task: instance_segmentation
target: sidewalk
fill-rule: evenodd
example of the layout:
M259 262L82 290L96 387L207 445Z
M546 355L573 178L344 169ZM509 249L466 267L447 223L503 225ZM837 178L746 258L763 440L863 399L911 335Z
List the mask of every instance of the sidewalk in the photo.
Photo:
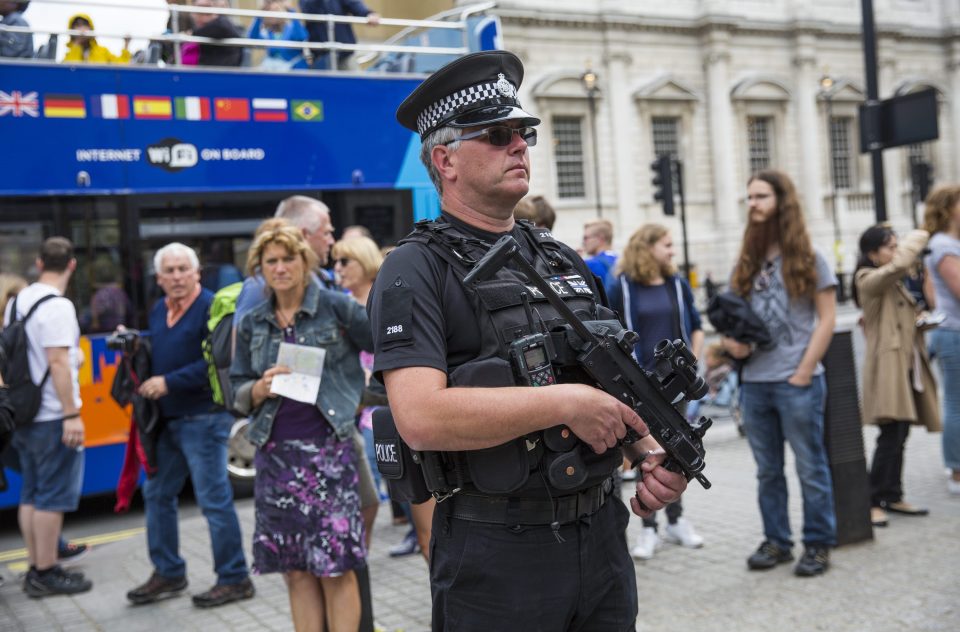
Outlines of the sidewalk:
M721 421L707 434L709 492L693 484L684 501L686 516L707 540L700 551L665 545L650 562L636 564L641 603L638 630L664 629L710 631L822 630L839 631L923 631L960 629L960 498L947 496L938 436L915 429L908 442L905 483L910 501L931 508L930 517L916 518L892 515L890 527L875 530L875 541L834 550L832 568L823 578L796 579L788 565L763 573L747 572L745 561L762 539L755 494L754 468L749 448L729 421ZM187 596L136 608L126 605L125 591L146 579L151 571L142 534L124 541L98 547L78 565L94 582L94 591L83 595L29 600L20 589L19 582L5 571L7 582L0 590L0 631L219 631L292 630L285 587L278 576L256 577L257 598L211 610L196 610ZM376 619L385 629L415 632L429 629L430 603L426 566L419 556L391 560L386 549L404 536L405 527L391 527L386 506L378 517L370 559ZM206 524L200 516L181 521L181 548L189 565L190 593L203 592L213 581ZM246 540L252 532L252 500L237 502ZM799 491L791 472L791 513L794 529L800 526ZM632 520L628 533L631 543L640 531L640 519ZM870 428L864 432L868 452L872 452L875 432Z

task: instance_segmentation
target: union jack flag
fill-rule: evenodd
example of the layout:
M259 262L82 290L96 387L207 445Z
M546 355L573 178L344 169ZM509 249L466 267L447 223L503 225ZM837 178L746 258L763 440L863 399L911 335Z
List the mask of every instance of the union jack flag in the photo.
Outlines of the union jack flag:
M29 92L24 94L19 91L14 91L11 93L0 91L0 116L5 116L10 113L15 117L20 117L25 115L35 117L39 117L39 102L37 92Z

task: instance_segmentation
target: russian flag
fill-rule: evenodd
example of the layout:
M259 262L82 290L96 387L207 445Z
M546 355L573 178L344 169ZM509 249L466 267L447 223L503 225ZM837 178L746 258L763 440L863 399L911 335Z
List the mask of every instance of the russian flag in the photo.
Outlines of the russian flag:
M287 108L288 104L287 100L282 98L252 98L253 112L253 117L255 121L264 122L286 122L288 118Z
M112 119L130 119L130 114L129 97L125 95L107 94L93 95L91 99L91 108L92 114L95 118Z

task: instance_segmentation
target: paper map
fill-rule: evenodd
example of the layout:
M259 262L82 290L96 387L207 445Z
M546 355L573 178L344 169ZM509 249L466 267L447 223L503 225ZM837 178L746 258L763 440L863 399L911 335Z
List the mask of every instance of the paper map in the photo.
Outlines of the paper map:
M277 361L277 366L285 366L291 369L291 373L274 376L271 387L271 392L303 403L312 404L316 403L322 376L324 362L326 351L322 348L299 345L283 342L280 346Z

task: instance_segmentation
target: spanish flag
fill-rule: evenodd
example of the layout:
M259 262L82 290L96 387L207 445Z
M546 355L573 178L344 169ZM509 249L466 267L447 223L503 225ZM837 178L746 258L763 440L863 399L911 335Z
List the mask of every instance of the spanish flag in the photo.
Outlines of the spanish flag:
M172 119L173 111L170 98L165 96L134 96L134 105L133 110L135 119L160 120L167 120Z
M82 119L86 118L86 109L84 99L82 95L70 94L44 94L44 116L47 118L73 118Z

